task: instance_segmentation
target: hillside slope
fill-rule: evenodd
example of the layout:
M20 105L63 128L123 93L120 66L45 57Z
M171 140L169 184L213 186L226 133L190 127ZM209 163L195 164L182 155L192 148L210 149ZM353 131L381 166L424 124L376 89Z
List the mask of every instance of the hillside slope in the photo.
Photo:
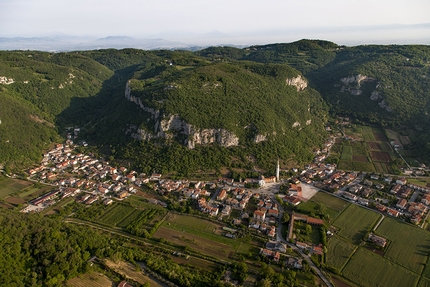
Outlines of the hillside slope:
M70 107L72 99L78 97L83 98L97 95L100 91L104 82L113 74L110 70L91 59L72 53L53 54L44 52L29 51L21 52L0 52L0 164L6 164L7 167L24 166L41 159L42 150L47 148L51 142L62 141L58 134L57 124L73 124L73 118L77 117L78 109L68 116L58 117L66 108Z

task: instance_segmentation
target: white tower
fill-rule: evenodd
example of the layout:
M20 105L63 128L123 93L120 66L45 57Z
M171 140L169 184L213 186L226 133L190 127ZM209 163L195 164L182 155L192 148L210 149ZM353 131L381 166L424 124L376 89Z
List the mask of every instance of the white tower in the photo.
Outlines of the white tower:
M279 182L279 177L280 171L279 160L278 158L276 169L276 181Z

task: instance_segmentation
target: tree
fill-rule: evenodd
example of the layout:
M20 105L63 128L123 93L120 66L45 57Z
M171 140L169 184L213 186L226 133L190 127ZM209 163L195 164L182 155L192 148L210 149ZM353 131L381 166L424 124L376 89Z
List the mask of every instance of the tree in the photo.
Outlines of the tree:
M288 212L285 212L283 215L282 219L282 223L286 223L289 222L290 218L290 216Z
M306 224L305 231L306 235L310 235L312 231L312 226L308 224Z

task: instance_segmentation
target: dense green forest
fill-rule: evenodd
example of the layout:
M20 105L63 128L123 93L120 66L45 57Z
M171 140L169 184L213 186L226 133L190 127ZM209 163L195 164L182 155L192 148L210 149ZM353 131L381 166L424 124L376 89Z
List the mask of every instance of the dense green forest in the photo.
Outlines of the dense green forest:
M302 40L294 43L256 46L241 49L230 47L211 47L196 52L159 50L147 51L132 49L117 50L113 49L62 53L27 51L0 52L0 75L15 82L0 85L0 163L10 169L27 166L38 159L51 142L61 141L66 126L82 127L80 137L98 148L100 154L120 162L126 162L145 172L156 171L181 176L200 171L219 173L223 168L252 170L257 166L273 174L273 167L278 157L284 167L302 164L312 159L312 150L322 145L326 135L323 127L330 114L350 116L358 120L410 132L412 152L430 161L430 135L427 128L430 123L429 78L430 47L417 45L399 46L368 46L344 47L331 42L315 40ZM187 149L184 144L189 138L178 130L170 131L167 138L156 138L149 141L137 141L130 136L138 129L155 134L157 120L165 119L174 114L197 129L225 129L239 138L239 146L227 148L214 144ZM124 93L127 81L131 83L131 92L144 106L158 111L160 115L158 119L132 102L125 100ZM286 80L301 75L309 84L305 90L298 92L294 86L286 85ZM263 135L266 140L256 143L256 135Z

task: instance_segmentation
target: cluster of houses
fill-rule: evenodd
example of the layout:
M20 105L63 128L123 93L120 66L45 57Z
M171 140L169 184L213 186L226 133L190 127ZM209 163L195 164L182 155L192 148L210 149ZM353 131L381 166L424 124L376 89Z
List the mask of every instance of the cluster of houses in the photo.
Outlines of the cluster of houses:
M276 229L275 224L279 216L278 203L268 196L261 199L260 200L257 205L257 209L254 211L252 219L250 217L249 227L258 230L263 233L272 238L276 237ZM255 194L256 198L260 198L260 194Z
M348 191L343 191L342 196L349 200L357 202L362 205L369 206L369 203L374 203L375 208L382 213L395 217L403 216L409 219L412 223L419 224L422 220L429 209L430 205L430 189L425 187L414 185L407 185L407 180L403 177L394 180L390 176L380 180L378 175L373 174L369 176L371 180L365 179L360 183L349 186ZM388 185L389 187L386 194L391 197L395 196L396 200L394 204L390 205L390 201L377 197L373 200L366 199L377 190L381 191L385 188L384 184ZM372 180L383 181L385 184L379 183L375 184Z
M268 241L265 246L265 248L260 248L260 252L259 254L264 257L268 260L273 260L271 261L279 262L281 258L281 255L286 252L287 248L288 247L284 244L277 241ZM303 259L301 258L291 256L287 255L286 257L285 264L287 268L302 269L303 265Z
M139 175L134 171L129 171L124 167L117 168L109 165L109 163L81 153L75 153L71 145L67 144L57 144L54 148L46 153L43 158L40 166L28 170L29 178L43 182L49 183L58 187L56 191L48 193L30 202L30 205L38 206L39 210L53 204L57 201L70 196L75 196L83 192L84 194L78 197L77 201L87 204L91 204L97 201L102 200L105 205L113 203L112 196L119 200L127 197L132 193L136 193L138 187L150 180L158 179L162 176L156 173L147 178L144 174ZM26 210L35 210L28 207Z
M252 196L252 192L242 188L237 187L232 189L228 188L224 188L219 191L214 200L210 200L209 202L204 198L199 199L198 203L200 211L207 213L211 215L218 215L220 208L221 210L221 216L229 216L233 209L241 210L245 209L249 201Z
M314 151L315 156L314 159L314 163L318 164L324 161L328 155L328 153L330 149L333 145L334 144L334 140L335 139L331 138L329 140L325 142L322 149L318 149ZM329 126L328 128L330 130L331 130Z

